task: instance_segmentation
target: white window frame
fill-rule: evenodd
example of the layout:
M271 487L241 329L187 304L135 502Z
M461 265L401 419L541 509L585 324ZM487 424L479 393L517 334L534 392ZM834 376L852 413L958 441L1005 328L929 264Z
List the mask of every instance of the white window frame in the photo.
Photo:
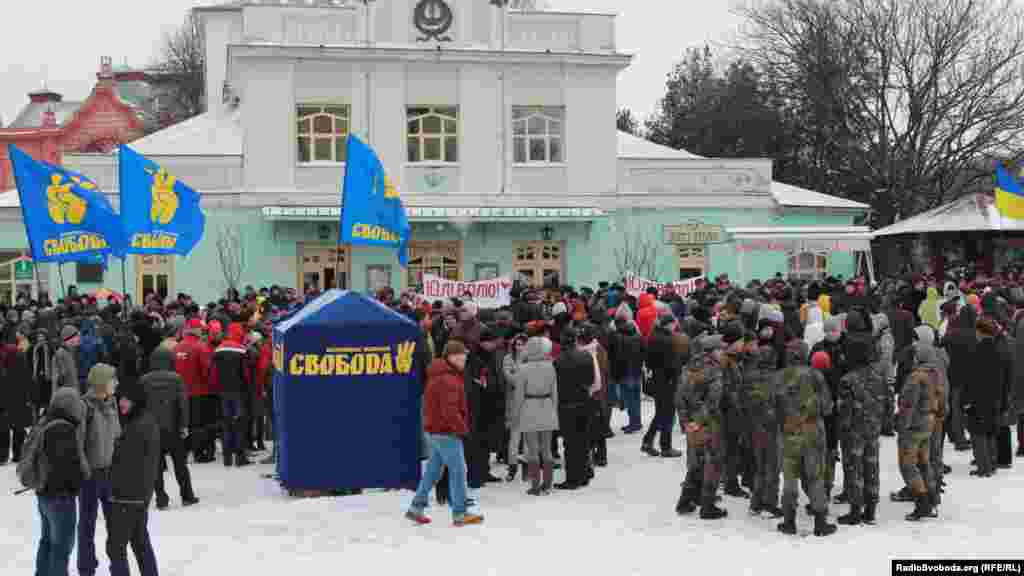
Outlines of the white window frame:
M789 278L796 278L820 280L828 275L829 257L829 253L821 251L801 251L791 250L786 253L786 261ZM805 269L800 267L800 257L805 254L811 254L814 258L814 267L810 269ZM818 269L818 257L823 257L825 260L824 268ZM795 261L796 267L792 266Z
M458 165L461 158L461 131L459 106L419 105L408 105L406 109L405 135L406 151L405 158L408 165ZM427 159L424 155L426 139L439 138L441 159ZM424 119L435 117L440 119L440 132L432 133L424 133L423 128ZM455 141L455 160L449 160L446 141L453 137ZM413 159L409 157L409 142L413 139L417 140L418 150L417 158ZM412 115L415 110L427 110L424 114ZM449 122L454 122L454 131L449 130ZM414 132L410 126L415 122L418 129ZM454 110L454 116L445 112Z
M295 130L293 142L296 163L303 166L316 165L326 165L335 166L345 164L345 158L338 159L338 139L345 141L351 132L352 126L352 112L350 104L337 102L301 102L295 104L293 125ZM331 140L332 159L328 160L317 160L315 145L317 140ZM330 118L332 123L332 132L330 136L319 136L315 131L315 118L324 116ZM301 159L298 145L301 138L308 139L309 160ZM331 109L344 110L344 118L327 111ZM301 128L299 124L304 121L308 123L309 132L300 132ZM305 109L320 109L316 113L299 115ZM338 122L344 122L344 128L342 132L338 132ZM343 153L347 155L347 148L343 148Z
M562 165L566 163L565 112L565 106L512 106L512 152L513 164L518 166L529 165ZM533 140L544 141L544 158L539 160L533 159L531 155L531 144ZM544 130L540 133L530 133L530 119L538 119L544 122ZM558 140L560 147L560 158L556 161L551 161L551 140ZM517 145L521 140L524 146L524 161L516 160L516 151ZM557 130L553 130L551 125L557 121L558 125ZM516 118L518 112L524 115L520 118Z

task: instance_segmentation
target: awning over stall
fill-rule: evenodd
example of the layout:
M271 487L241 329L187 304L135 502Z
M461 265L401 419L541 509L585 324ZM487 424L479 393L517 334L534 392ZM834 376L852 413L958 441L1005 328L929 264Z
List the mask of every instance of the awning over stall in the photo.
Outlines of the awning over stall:
M738 252L831 252L861 252L870 251L870 242L872 235L870 228L861 226L829 227L806 226L808 227L764 227L732 228L728 230Z

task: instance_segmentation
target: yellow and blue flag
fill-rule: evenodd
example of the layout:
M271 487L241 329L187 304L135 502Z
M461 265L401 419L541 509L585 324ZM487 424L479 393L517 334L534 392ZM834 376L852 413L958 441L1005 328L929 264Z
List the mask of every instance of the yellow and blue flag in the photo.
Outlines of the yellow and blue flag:
M187 255L198 243L203 235L205 227L205 216L200 207L200 194L160 166L122 144L119 149L120 212L128 253L149 254L174 254Z
M412 232L398 191L384 171L383 165L375 151L355 136L349 135L347 142L346 169L342 192L341 229L340 241L346 243L396 247L400 263L404 268L407 264L407 245Z
M1020 182L1005 169L1001 164L997 164L996 173L995 204L998 212L1006 218L1015 219L1024 219L1024 192L1021 188Z
M105 264L108 256L124 257L125 243L120 221L110 202L93 181L81 174L34 159L13 145L9 145L9 157L12 164L25 227L33 260L40 262L88 262Z

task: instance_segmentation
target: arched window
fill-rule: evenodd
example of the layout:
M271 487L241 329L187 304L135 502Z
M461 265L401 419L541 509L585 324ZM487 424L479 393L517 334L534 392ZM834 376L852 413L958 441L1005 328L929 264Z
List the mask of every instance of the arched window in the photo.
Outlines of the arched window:
M828 254L824 252L788 252L788 267L790 277L804 279L821 279L827 275L828 265Z
M512 109L513 135L513 159L516 164L537 163L564 163L564 109L559 107L545 107L517 106Z
M346 161L346 143L350 128L350 110L348 105L298 105L297 110L297 162L302 163L324 162L339 163Z

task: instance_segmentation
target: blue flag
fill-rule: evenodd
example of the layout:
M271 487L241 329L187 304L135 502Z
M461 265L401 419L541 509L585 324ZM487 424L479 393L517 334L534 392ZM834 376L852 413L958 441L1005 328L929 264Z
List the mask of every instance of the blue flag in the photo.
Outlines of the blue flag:
M200 207L200 194L155 163L139 154L127 146L121 145L119 149L120 210L124 236L128 244L126 252L142 254L189 254L203 236L205 225L205 216Z
M411 230L399 193L385 173L383 166L375 151L351 134L347 141L346 169L342 192L341 229L341 242L346 243L396 247L400 263L404 268L407 264L407 247Z
M106 264L108 255L122 257L125 253L125 243L119 218L109 201L92 180L76 172L33 159L13 145L9 145L9 156L12 164L25 226L33 259L37 262L85 262Z

